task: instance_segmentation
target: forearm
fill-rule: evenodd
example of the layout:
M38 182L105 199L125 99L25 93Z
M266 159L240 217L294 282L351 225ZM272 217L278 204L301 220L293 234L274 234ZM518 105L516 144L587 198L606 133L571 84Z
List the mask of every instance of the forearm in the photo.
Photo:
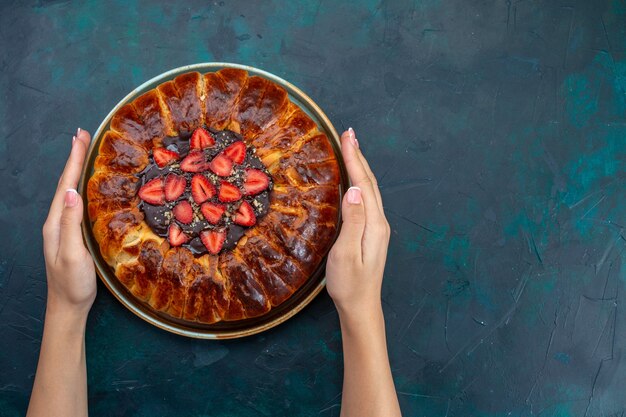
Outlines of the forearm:
M346 314L340 312L344 358L344 378L341 417L357 417L395 417L401 414L389 364L386 343L384 320L381 308L364 315L357 316Z
M84 338L87 314L58 308L48 303L41 348L35 380L28 410L27 417L75 417L88 415L85 349Z

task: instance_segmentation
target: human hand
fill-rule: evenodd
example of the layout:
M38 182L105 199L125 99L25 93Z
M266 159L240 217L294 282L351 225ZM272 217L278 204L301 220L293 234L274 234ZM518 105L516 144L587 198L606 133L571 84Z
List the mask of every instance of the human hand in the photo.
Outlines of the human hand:
M47 218L43 227L44 253L48 286L48 310L59 310L86 316L95 298L97 288L93 261L90 254L84 245L81 232L81 224L83 217L83 200L76 190L91 138L89 132L79 129L73 140L70 155L59 181Z
M390 227L384 215L381 197L375 177L360 150L354 131L350 129L342 134L341 140L343 157L353 186L345 193L342 204L342 216L343 222L340 234L329 254L326 269L327 289L337 308L342 319L363 318L370 318L374 315L381 313L381 288L390 234Z

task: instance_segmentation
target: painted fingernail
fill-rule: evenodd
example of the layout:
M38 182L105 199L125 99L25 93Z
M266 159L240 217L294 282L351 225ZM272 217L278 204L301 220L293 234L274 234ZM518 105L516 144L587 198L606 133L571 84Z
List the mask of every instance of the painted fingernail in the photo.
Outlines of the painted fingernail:
M79 136L81 132L81 129L80 126L77 130L77 132L76 136Z
M357 205L361 203L361 189L358 187L350 187L347 191L347 199L348 203Z
M359 148L359 144L354 131L351 126L348 129L348 134L353 144L356 148Z
M72 207L76 206L78 199L78 194L76 190L74 189L68 189L66 190L65 199L65 206L68 207Z

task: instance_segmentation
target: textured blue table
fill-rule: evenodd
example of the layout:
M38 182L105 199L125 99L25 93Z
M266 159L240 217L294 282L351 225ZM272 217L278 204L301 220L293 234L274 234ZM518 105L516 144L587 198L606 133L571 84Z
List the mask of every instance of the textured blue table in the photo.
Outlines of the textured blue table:
M93 131L115 103L135 86L164 71L185 64L208 61L230 61L261 67L298 85L324 108L338 129L354 127L378 177L393 233L383 294L392 367L405 416L623 416L626 409L626 317L624 313L626 285L626 0L505 1L448 0L335 2L327 0L243 2L76 1L3 1L0 7L0 231L0 416L20 416L25 412L38 356L46 291L40 228L77 125ZM92 416L339 416L342 358L337 316L325 292L294 319L269 332L242 340L219 342L190 340L166 333L131 315L101 285L87 332L90 408Z

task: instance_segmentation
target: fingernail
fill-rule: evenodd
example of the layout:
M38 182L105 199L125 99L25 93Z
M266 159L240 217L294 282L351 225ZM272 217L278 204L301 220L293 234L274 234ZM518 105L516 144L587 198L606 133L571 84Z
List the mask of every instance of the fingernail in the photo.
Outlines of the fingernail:
M347 199L348 203L357 205L361 203L361 189L358 187L350 187L347 191Z
M81 129L80 126L77 130L77 132L76 136L79 136L81 132Z
M72 141L73 144L76 140L76 136L73 136Z
M65 199L65 206L68 207L72 207L76 206L78 199L78 194L76 190L74 189L68 189L66 190Z
M354 131L350 126L348 129L348 134L353 144L356 148L359 148L359 144Z

